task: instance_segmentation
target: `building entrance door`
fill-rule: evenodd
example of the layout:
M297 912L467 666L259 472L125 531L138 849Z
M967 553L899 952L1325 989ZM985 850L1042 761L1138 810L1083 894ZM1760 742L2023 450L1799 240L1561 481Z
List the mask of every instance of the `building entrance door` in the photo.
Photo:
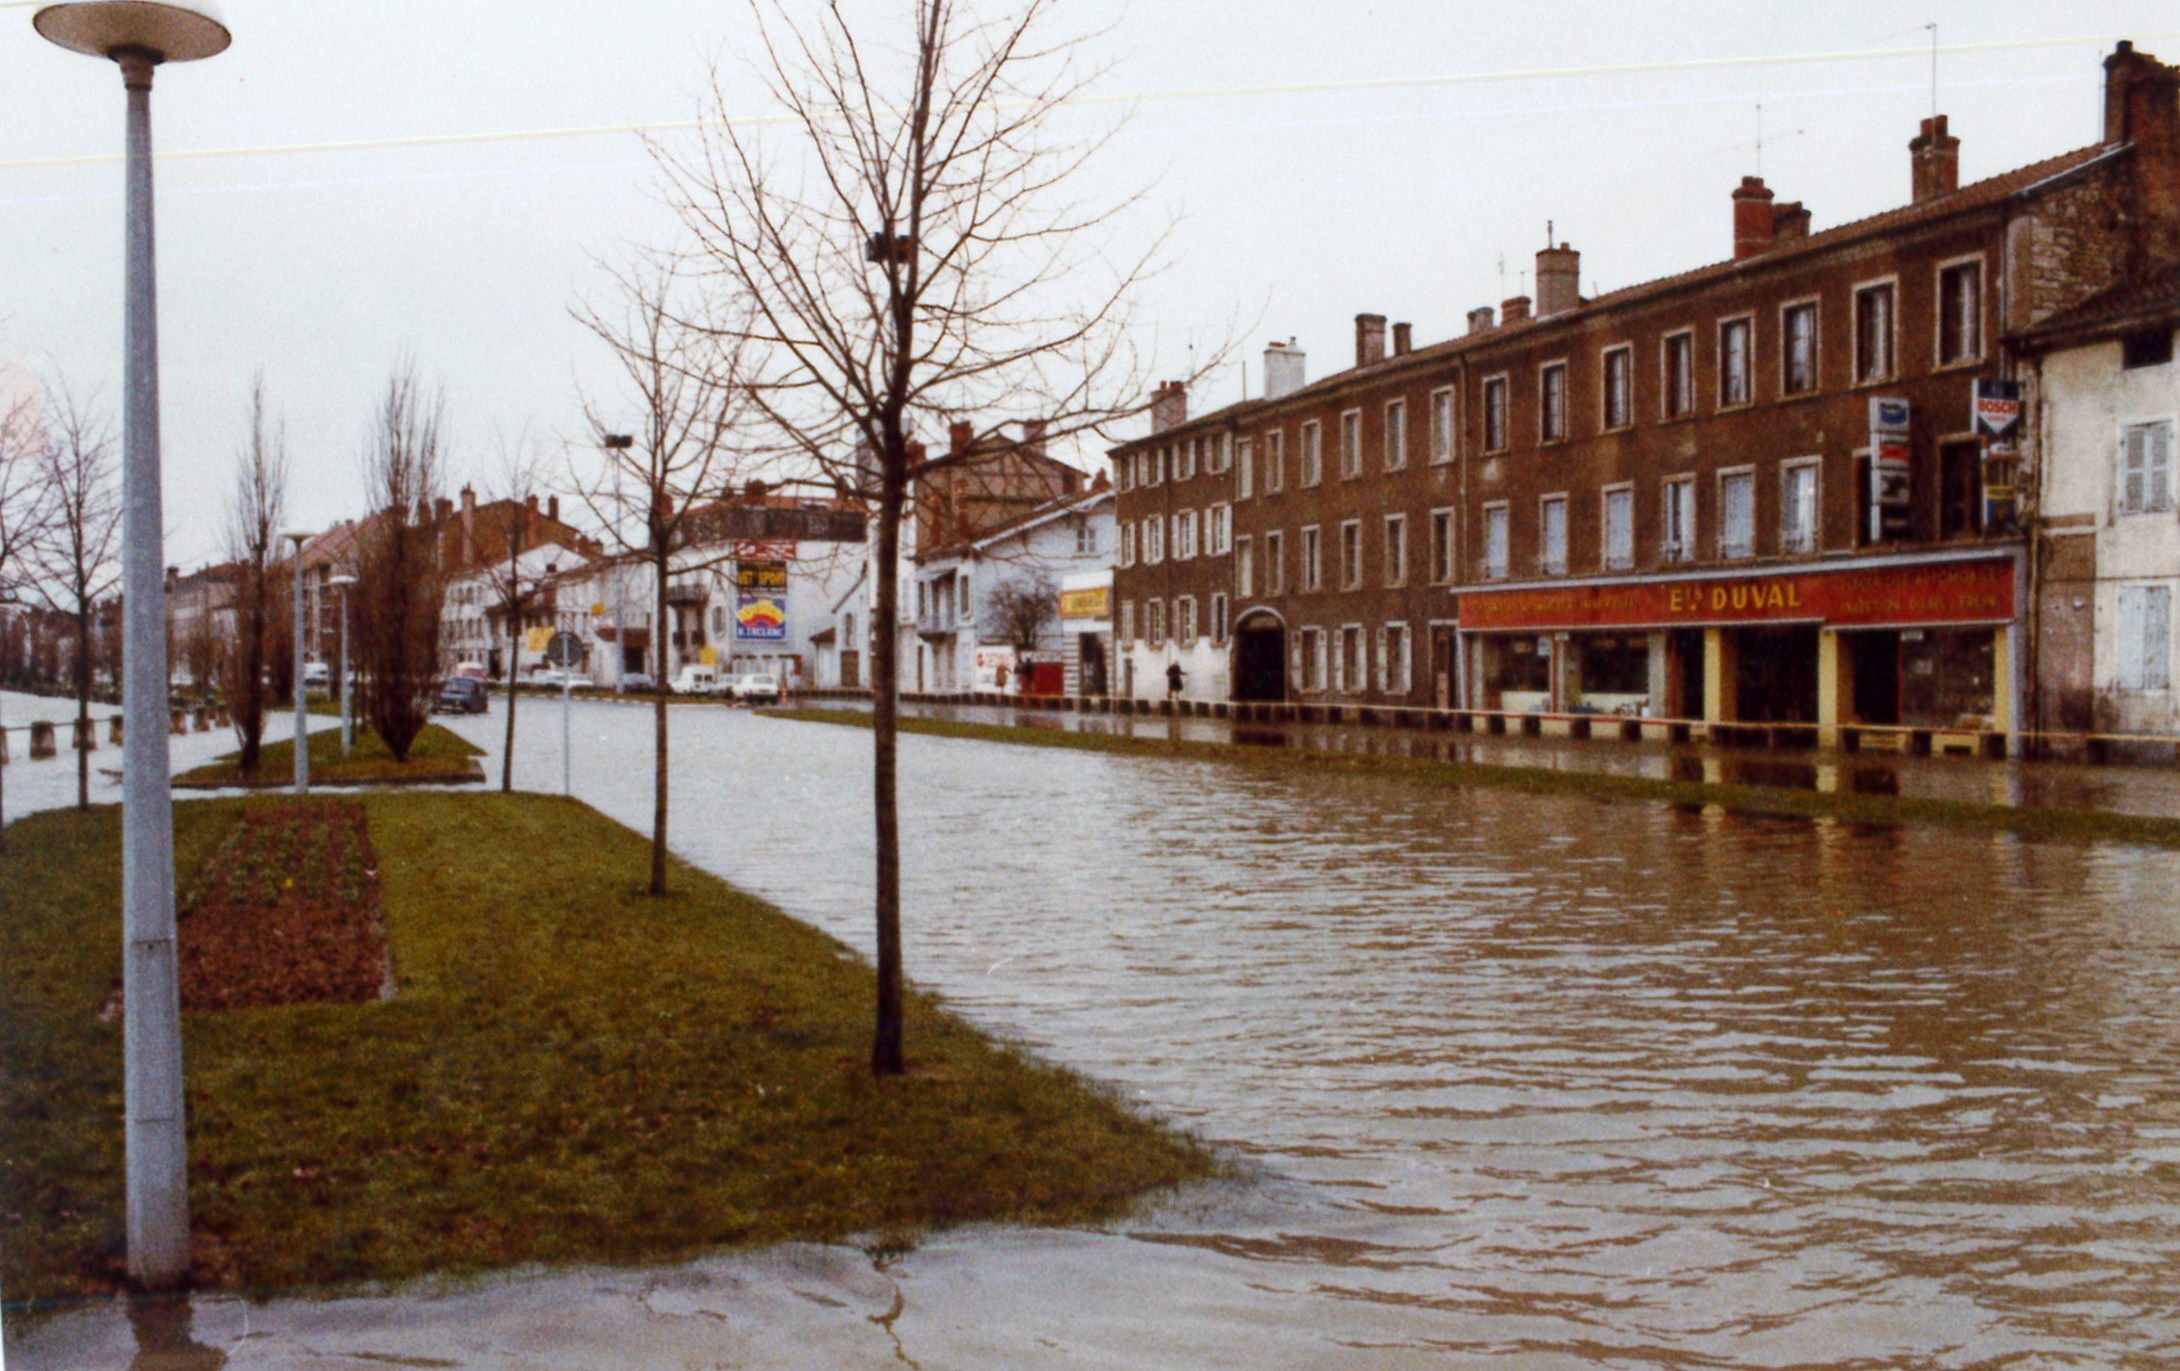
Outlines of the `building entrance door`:
M1818 628L1797 626L1793 627L1728 630L1737 634L1736 719L1751 722L1815 722L1817 710Z
M1449 627L1433 627L1431 650L1433 701L1435 707L1442 710L1455 708L1457 675L1456 630Z
M1233 699L1240 701L1278 702L1285 699L1285 627L1270 615L1257 614L1244 621L1236 631Z
M1108 694L1107 667L1102 637L1095 632L1078 635L1079 659L1079 693L1084 696L1101 697Z
M1900 722L1900 637L1899 631L1870 631L1843 635L1851 652L1853 721L1870 724L1895 725Z
M1668 717L1693 720L1703 718L1705 709L1705 636L1702 630L1672 630L1668 636L1668 652L1674 674L1668 679L1673 695L1664 705Z

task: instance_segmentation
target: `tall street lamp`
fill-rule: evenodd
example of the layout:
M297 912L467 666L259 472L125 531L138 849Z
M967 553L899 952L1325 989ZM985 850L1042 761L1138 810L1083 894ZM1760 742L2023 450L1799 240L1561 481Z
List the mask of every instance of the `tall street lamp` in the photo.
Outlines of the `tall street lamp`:
M613 536L616 544L614 569L615 595L614 623L615 657L614 689L617 696L623 694L626 657L626 626L625 566L619 537L623 512L620 504L621 490L621 475L625 459L616 456L610 459L614 464L614 523ZM616 454L629 451L633 444L633 434L606 434L602 436L602 448Z
M294 790L297 795L307 794L309 785L305 675L306 663L303 546L313 535L304 530L287 530L280 535L292 545L291 554L294 565L294 641L292 694L294 707Z
M352 683L349 665L349 637L348 590L359 581L354 574L340 573L329 578L328 585L340 590L340 662L341 752L344 759L350 755L353 743Z
M124 618L123 888L126 1225L128 1274L141 1288L173 1288L187 1280L189 1261L187 1167L175 938L173 838L167 720L168 692L157 370L156 299L149 93L158 63L208 58L226 49L232 38L207 1L88 0L46 6L32 16L35 31L61 47L118 62L126 91L126 210L123 576Z

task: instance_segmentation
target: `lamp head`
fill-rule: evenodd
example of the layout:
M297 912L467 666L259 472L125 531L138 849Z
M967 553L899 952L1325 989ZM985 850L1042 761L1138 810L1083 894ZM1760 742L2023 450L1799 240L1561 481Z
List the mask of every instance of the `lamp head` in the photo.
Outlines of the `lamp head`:
M232 36L220 17L215 0L188 0L187 4L155 0L73 0L47 6L35 12L32 22L39 35L64 48L94 56L113 57L125 51L148 52L156 62L188 61L211 57L227 49Z
M332 587L343 589L358 583L359 578L353 574L345 573L339 573L328 578L327 584Z
M298 529L290 529L281 531L280 538L295 543L300 551L300 546L315 535L310 531Z

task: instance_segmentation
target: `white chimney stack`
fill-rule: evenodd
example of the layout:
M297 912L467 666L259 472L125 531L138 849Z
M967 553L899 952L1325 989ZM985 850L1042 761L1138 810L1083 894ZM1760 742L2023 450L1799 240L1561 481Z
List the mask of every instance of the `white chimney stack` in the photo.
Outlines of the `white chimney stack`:
M1264 390L1267 399L1277 399L1302 389L1306 383L1306 353L1297 346L1292 337L1284 343L1275 341L1269 344L1264 353Z

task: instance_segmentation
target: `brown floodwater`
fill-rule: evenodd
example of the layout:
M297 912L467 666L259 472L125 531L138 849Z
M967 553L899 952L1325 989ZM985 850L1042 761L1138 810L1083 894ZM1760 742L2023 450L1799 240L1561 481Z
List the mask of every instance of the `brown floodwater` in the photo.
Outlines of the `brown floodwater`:
M909 973L979 1024L1028 1044L1228 1151L1244 1176L1176 1196L1105 1230L968 1229L875 1262L843 1247L723 1259L670 1274L553 1276L399 1303L257 1308L255 1331L310 1328L308 1344L493 1365L586 1365L525 1344L521 1360L467 1359L466 1329L508 1327L522 1307L584 1322L586 1346L640 1299L714 1311L686 1345L782 1365L1428 1366L2154 1366L2180 1358L2180 853L1946 830L1741 818L1708 811L914 737L902 740ZM869 939L868 733L692 708L676 712L678 849L861 948ZM630 823L648 815L646 746L648 714L597 704L577 710L577 791ZM121 1325L78 1315L41 1334L43 1348L127 1345ZM539 786L558 783L558 730L532 729L517 762ZM646 1363L645 1316L603 1364ZM236 1317L211 1307L194 1334L210 1346Z

